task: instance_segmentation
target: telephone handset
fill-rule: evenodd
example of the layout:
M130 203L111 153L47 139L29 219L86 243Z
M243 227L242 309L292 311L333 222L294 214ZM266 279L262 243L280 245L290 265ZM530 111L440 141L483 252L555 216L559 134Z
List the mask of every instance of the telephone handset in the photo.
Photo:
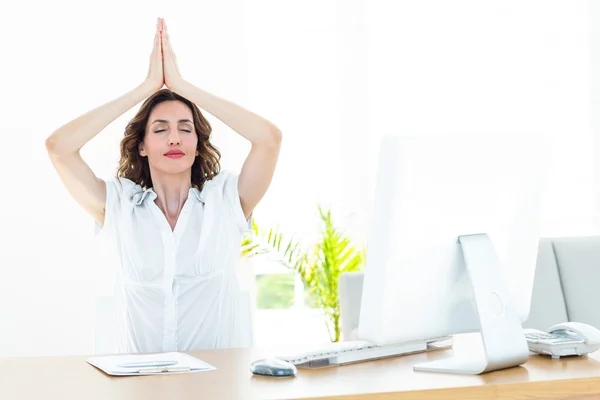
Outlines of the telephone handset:
M536 353L549 355L553 358L558 358L564 356L581 355L590 353L600 349L600 330L597 329L587 324L576 322L564 322L566 323L557 324L549 328L547 332L534 329L525 329L525 335L529 349Z

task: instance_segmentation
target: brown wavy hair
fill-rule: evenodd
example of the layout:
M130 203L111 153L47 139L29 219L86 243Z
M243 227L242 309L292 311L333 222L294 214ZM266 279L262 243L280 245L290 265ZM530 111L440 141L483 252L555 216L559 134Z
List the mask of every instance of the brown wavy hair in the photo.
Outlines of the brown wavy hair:
M144 101L140 109L134 117L128 124L120 144L121 153L117 172L117 176L129 179L145 189L153 186L147 157L142 157L139 153L139 147L145 138L147 123L152 110L158 104L165 101L180 101L187 105L192 112L195 131L198 138L197 150L200 154L196 157L191 169L191 182L193 186L201 190L205 182L213 178L220 170L220 152L209 140L212 129L209 123L202 114L198 107L187 99L165 88L155 93Z

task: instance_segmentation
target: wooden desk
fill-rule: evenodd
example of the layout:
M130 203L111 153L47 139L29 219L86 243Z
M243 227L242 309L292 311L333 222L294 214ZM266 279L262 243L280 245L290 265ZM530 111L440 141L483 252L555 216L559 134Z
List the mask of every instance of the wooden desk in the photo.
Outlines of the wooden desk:
M59 399L63 400L82 399L195 399L298 399L302 398L357 399L515 399L522 398L567 399L600 398L600 351L588 356L557 360L533 355L524 366L477 376L414 372L412 366L416 363L450 356L453 350L443 350L320 370L300 370L295 378L269 378L253 376L248 370L251 361L271 353L257 349L230 349L192 352L193 355L217 367L215 371L176 375L128 377L111 377L84 362L86 357L49 357L0 359L0 399ZM466 350L476 345L472 335L460 335L455 338L455 350Z

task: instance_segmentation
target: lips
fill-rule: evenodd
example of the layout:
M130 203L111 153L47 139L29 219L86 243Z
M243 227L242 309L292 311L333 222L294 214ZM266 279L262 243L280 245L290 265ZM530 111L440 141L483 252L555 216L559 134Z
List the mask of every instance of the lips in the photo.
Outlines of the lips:
M176 150L172 150L164 154L166 157L171 158L180 158L184 156L184 153L180 151Z

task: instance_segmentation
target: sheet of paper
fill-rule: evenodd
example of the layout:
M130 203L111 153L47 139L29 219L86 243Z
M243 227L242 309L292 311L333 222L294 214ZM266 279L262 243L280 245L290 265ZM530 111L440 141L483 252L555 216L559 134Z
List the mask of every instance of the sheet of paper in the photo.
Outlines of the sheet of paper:
M215 367L203 361L184 353L173 352L167 353L119 355L101 356L90 357L86 361L90 364L100 369L110 375L147 375L160 373L161 374L173 374L178 373L208 371L216 369ZM189 368L189 371L178 371L158 372L152 370L157 368L160 369L166 368L167 369Z

